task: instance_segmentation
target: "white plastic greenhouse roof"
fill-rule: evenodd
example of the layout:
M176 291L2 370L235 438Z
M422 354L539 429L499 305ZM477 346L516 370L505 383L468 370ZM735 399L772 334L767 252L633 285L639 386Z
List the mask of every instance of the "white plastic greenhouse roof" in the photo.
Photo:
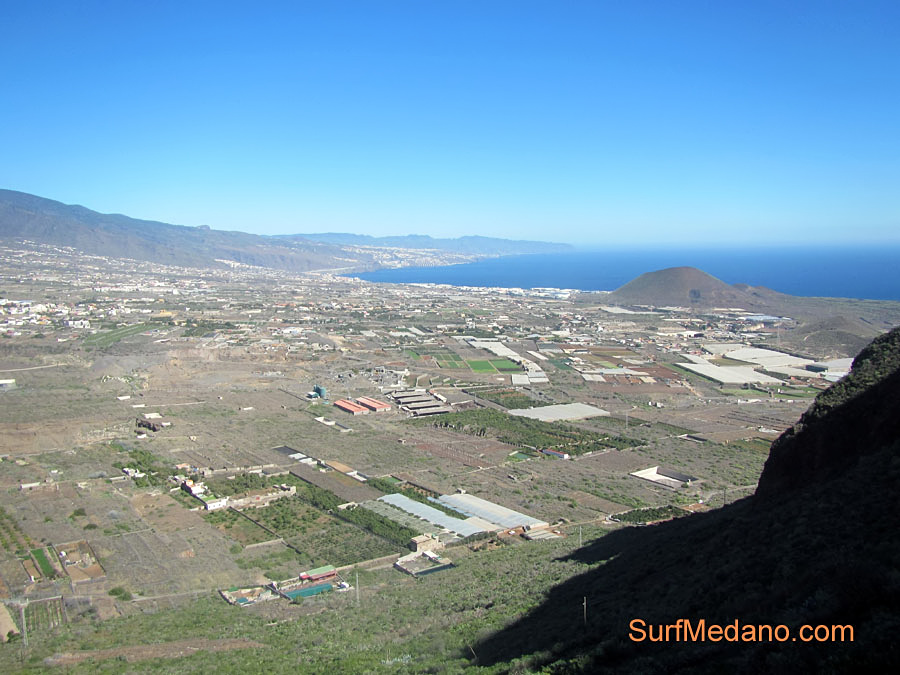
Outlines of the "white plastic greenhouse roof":
M522 526L534 527L546 525L548 523L472 495L466 494L454 494L440 496L437 500L465 514L483 519L489 522L498 524L504 528L512 528Z
M431 523L452 531L464 537L486 531L460 518L455 518L435 508L411 499L402 494L389 494L378 498L379 500L385 502Z

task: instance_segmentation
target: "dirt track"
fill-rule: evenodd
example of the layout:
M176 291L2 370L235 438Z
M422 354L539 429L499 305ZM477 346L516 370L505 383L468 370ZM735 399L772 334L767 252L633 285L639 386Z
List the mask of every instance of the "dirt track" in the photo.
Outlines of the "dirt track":
M267 645L246 639L240 638L218 640L198 639L146 645L140 645L99 650L92 650L62 653L49 658L44 661L48 665L62 666L76 664L82 661L90 659L103 660L113 658L124 657L127 662L134 662L148 659L163 658L176 658L191 655L201 650L210 652L249 648L267 647Z

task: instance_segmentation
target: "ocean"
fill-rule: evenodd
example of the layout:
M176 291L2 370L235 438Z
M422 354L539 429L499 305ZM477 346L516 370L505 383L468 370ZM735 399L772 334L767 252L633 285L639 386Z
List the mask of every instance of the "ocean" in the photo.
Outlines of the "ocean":
M643 273L676 266L688 266L700 269L730 284L739 283L765 287L795 296L857 298L900 301L900 245L878 246L699 249L633 249L577 250L570 253L511 256L464 264L436 267L417 267L383 270L352 275L373 282L408 283L434 283L464 286L538 288L544 287L586 290L614 290Z

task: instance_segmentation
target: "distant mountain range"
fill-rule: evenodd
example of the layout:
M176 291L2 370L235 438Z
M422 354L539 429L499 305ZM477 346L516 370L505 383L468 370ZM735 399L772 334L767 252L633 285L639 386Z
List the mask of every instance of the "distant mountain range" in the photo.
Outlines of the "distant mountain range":
M199 227L189 227L137 219L117 214L102 214L81 206L70 205L18 191L0 190L0 241L28 240L37 243L76 248L84 253L190 267L221 267L225 261L293 272L331 269L345 271L357 271L388 266L447 263L487 256L566 250L567 245L527 241L515 241L482 237L464 237L457 239L437 239L416 235L378 238L348 234L265 236ZM442 258L429 255L419 257L406 253L392 257L378 250L427 250L458 258Z
M437 250L458 253L500 255L512 255L567 252L573 250L572 246L567 244L522 240L511 240L480 236L465 236L457 238L433 238L427 235L414 235L374 237L367 235L336 233L314 233L276 237L290 239L300 237L309 240L338 245Z

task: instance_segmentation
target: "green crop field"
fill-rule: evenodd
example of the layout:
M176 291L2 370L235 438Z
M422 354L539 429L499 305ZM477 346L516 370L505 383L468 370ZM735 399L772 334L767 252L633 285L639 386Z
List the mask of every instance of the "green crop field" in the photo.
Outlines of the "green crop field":
M34 549L30 552L37 563L43 576L50 578L55 576L54 570L47 557L44 549Z
M127 337L138 334L152 328L151 324L144 323L116 328L110 331L102 332L91 335L84 339L85 346L105 348Z
M472 371L478 373L491 373L496 372L496 370L489 360L471 360L466 362Z
M506 358L502 358L500 359L491 359L490 362L492 366L501 372L518 372L522 370L520 366Z

